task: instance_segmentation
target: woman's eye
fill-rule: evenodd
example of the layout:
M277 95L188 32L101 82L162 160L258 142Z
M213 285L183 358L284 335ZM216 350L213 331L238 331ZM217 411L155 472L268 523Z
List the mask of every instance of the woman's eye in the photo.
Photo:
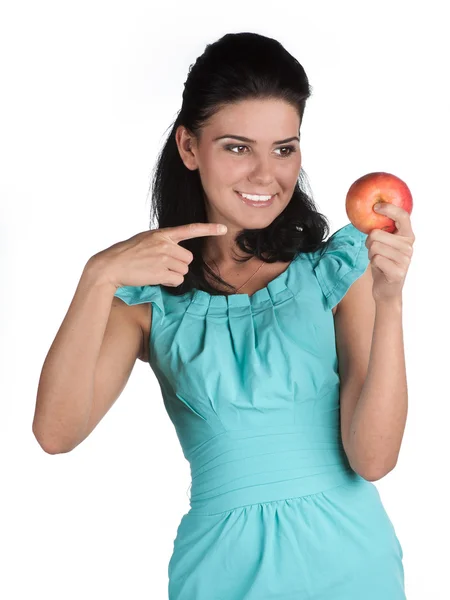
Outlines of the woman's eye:
M236 148L246 148L246 146L226 146L226 149L230 151L232 151ZM237 152L239 153L234 152L232 153L239 154L241 153Z
M288 150L288 153L284 152L279 155L283 157L283 158L289 156L297 150L294 146L284 146L286 147L282 147L275 149L278 150ZM241 145L236 145L234 146L226 146L225 148L235 154L244 154L240 152L234 152L234 149L238 148L248 148L247 146Z
M285 153L281 155L284 157L287 157L294 153L296 150L297 149L293 146L287 146L285 147L281 147L276 149L279 150L289 150L289 153Z

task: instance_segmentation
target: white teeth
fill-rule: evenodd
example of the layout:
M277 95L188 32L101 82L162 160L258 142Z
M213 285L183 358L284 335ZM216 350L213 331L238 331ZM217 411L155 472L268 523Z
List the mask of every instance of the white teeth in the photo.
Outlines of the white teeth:
M252 195L238 192L242 195L242 196L252 201L266 201L268 200L273 197L270 195Z

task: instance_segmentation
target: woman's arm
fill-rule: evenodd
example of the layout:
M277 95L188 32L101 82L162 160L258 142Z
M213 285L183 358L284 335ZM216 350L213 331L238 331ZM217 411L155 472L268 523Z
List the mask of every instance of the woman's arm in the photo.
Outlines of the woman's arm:
M406 423L408 406L408 397L402 323L402 305L400 301L376 302L375 317L368 370L350 422L346 447L352 467L370 481L380 479L392 470L397 463Z

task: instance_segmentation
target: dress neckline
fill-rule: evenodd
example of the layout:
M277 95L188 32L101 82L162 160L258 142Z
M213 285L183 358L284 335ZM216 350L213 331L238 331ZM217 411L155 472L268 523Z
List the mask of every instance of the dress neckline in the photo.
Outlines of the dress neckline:
M280 273L265 286L256 291L250 295L246 293L224 294L214 294L195 288L191 290L192 296L188 312L198 312L203 314L207 311L219 314L224 312L224 310L232 308L258 307L265 304L268 307L283 301L289 297L293 297L295 289L293 283L296 279L294 271L294 266L297 261L306 255L300 251L290 262L284 271Z

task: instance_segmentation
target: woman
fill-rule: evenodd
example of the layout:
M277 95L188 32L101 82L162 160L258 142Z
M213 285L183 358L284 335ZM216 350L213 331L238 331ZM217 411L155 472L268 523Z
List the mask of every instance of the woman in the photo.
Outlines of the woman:
M402 290L414 240L408 213L390 204L383 212L396 221L396 233L376 230L365 236L350 223L323 241L330 228L305 189L306 179L301 167L300 132L306 101L312 91L303 67L275 40L252 33L228 34L209 46L190 69L183 94L183 104L158 160L153 183L153 205L159 228L142 232L95 255L88 262L77 292L79 299L54 347L68 345L70 322L97 324L84 390L95 380L97 391L67 419L64 431L56 417L51 423L50 396L43 383L35 421L35 434L52 452L69 451L89 435L123 389L136 357L149 362L158 379L167 412L175 427L192 475L190 510L181 518L168 571L170 600L404 600L403 551L373 483L395 467L406 422L407 398L401 329ZM48 381L57 365L45 366Z

